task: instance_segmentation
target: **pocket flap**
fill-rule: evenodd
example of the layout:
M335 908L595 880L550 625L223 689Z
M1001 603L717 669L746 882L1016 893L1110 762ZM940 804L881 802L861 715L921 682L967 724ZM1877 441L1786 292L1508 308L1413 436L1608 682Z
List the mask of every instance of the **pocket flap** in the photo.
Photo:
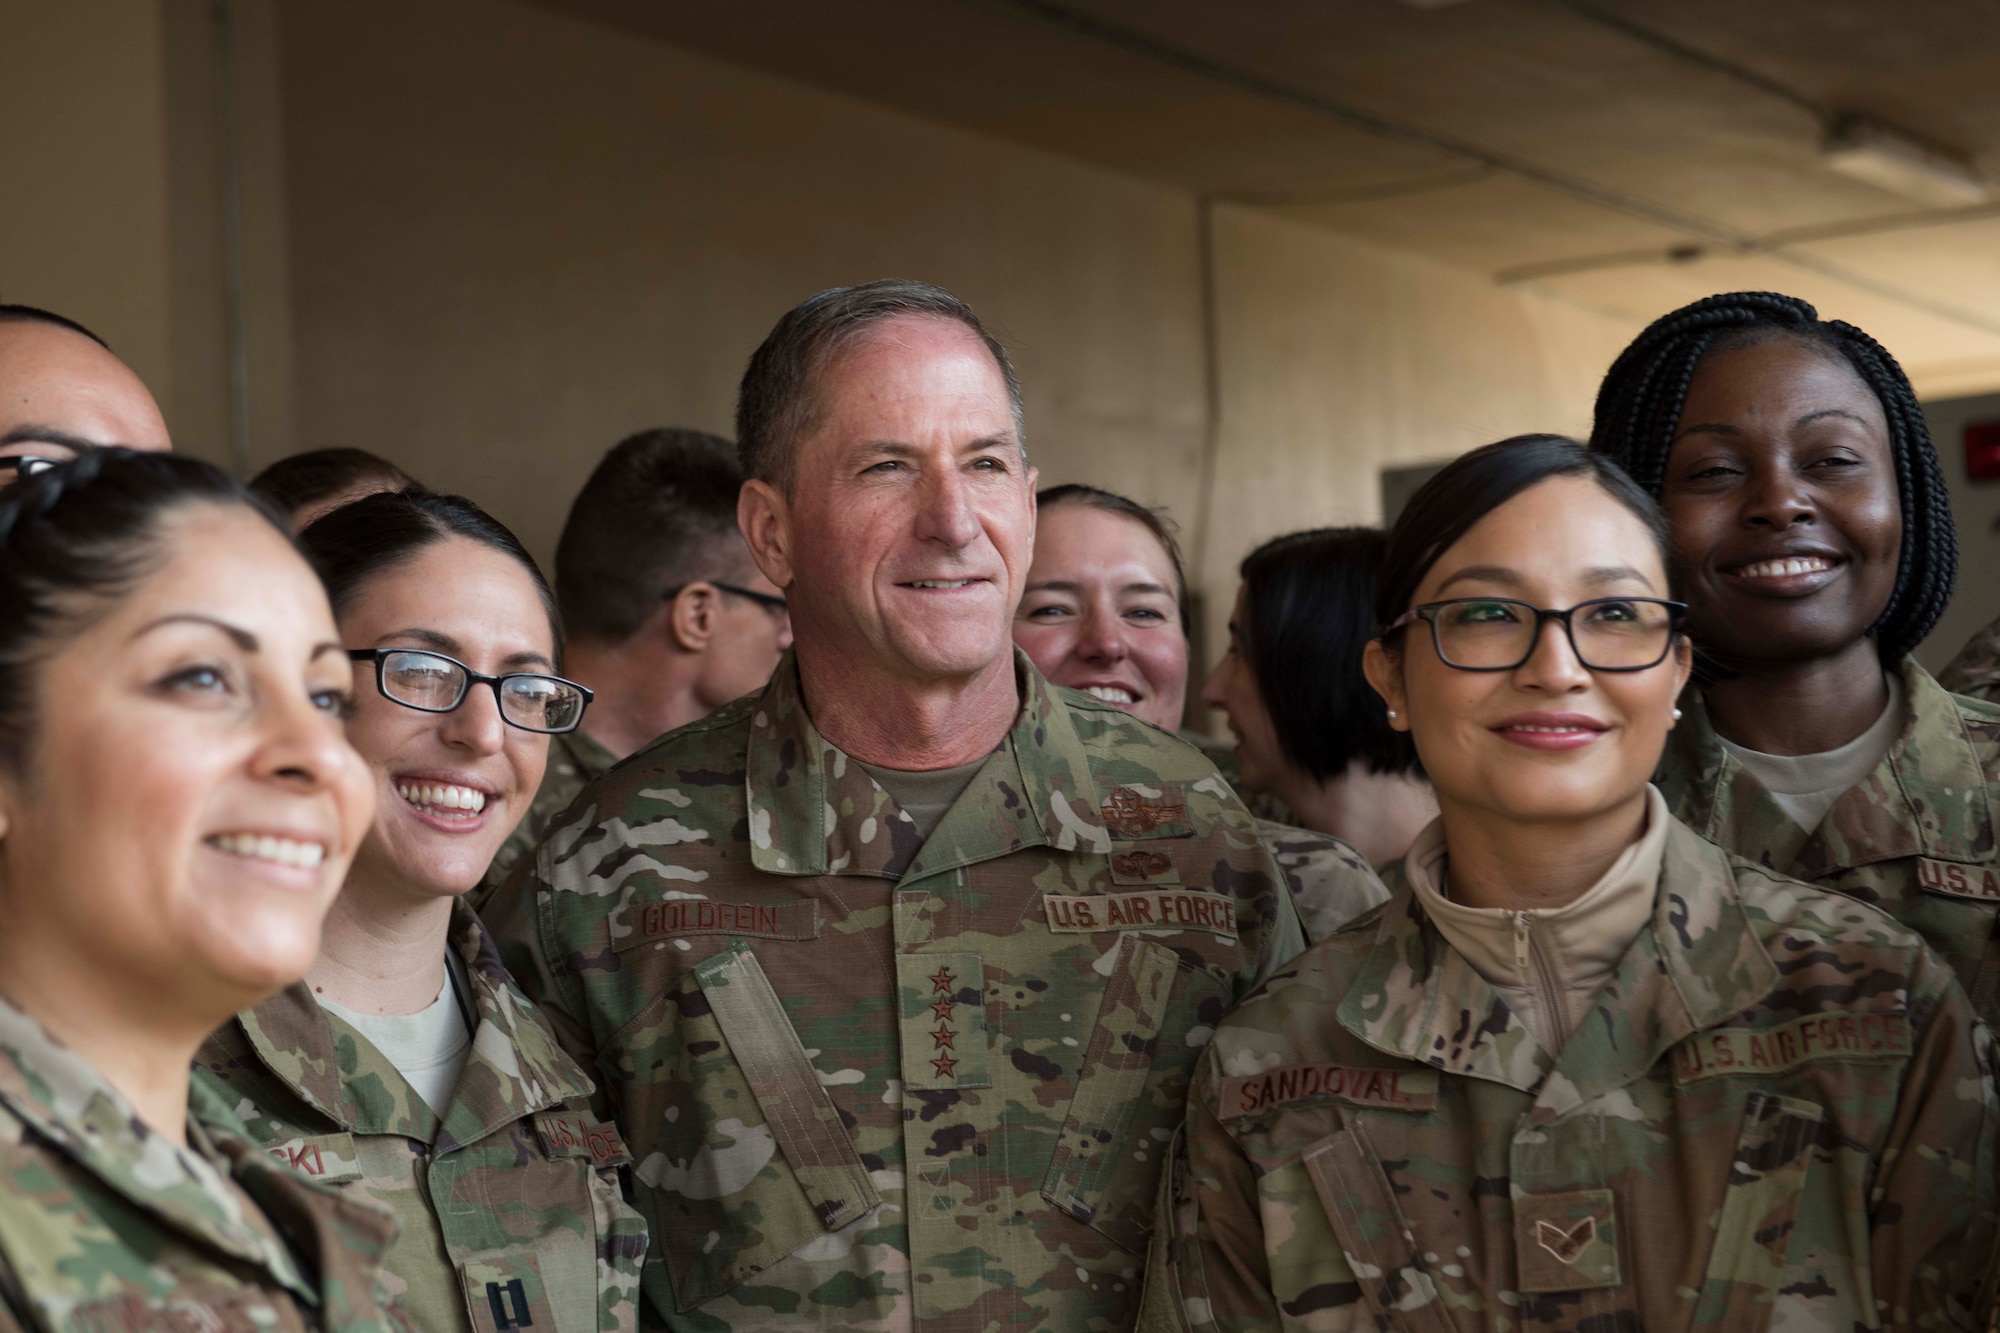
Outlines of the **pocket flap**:
M826 1230L838 1229L863 1216L881 1201L845 1126L803 1048L777 994L753 953L740 943L695 966L693 972L780 1150Z
M1451 1323L1441 1309L1434 1278L1408 1224L1396 1203L1387 1179L1357 1124L1353 1124L1306 1148L1300 1157L1350 1268L1356 1275L1371 1275L1361 1280L1362 1293L1381 1328L1450 1333Z

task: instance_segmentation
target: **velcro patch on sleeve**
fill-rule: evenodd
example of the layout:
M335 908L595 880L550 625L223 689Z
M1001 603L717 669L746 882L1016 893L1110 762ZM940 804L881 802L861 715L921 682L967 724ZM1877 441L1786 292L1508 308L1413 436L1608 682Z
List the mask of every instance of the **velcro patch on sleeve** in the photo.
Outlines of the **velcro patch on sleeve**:
M1894 1060L1909 1056L1912 1046L1907 1016L1900 1012L1866 1013L1843 1012L1809 1016L1770 1029L1724 1028L1700 1032L1678 1043L1672 1055L1676 1084L1724 1075L1759 1075L1779 1072L1810 1061Z
M613 950L621 952L639 946L697 935L725 935L798 941L818 938L817 902L807 898L775 903L742 903L685 898L647 904L632 911L633 927L631 933L615 941Z
M266 1145L265 1152L283 1164L322 1183L336 1183L360 1178L363 1174L353 1136L348 1132L297 1137Z
M629 1165L632 1160L616 1127L609 1123L599 1123L575 1112L550 1112L537 1113L533 1118L537 1134L550 1158L584 1157L599 1167Z
M1234 940L1238 933L1234 900L1224 895L1180 889L1157 889L1114 894L1092 895L1043 894L1048 929L1060 933L1087 933L1141 930L1187 931L1200 930Z
M1282 1104L1293 1102L1336 1101L1362 1107L1426 1113L1436 1108L1439 1075L1435 1070L1362 1068L1332 1064L1306 1064L1280 1067L1254 1075L1231 1077L1222 1080L1219 1096L1219 1118L1226 1119L1254 1114Z
M2000 901L2000 871L1993 866L1941 861L1928 858L1919 858L1917 864L1919 885L1926 891L1945 896L1990 902Z

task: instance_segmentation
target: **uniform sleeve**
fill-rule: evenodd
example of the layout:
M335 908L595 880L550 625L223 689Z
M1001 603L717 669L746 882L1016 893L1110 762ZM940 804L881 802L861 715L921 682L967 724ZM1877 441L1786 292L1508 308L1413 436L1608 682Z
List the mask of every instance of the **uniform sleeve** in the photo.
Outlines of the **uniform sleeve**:
M545 844L536 854L523 858L481 911L482 922L493 937L502 960L515 983L537 1004L564 1050L586 1071L596 1073L596 1047L577 980L566 970L565 955L554 933L554 893L546 876L553 855ZM602 1089L594 1098L598 1115L605 1116Z
M1191 1090L1187 1115L1161 1188L1154 1247L1142 1300L1140 1333L1262 1333L1279 1330L1282 1322L1272 1292L1256 1172L1212 1111L1212 1054L1204 1057Z
M1992 1033L1974 1018L1965 994L1946 964L1922 949L1911 978L1912 1019L1920 1021L1927 991L1932 1012L1921 1030L1869 1200L1871 1257L1877 1301L1886 1302L1885 1322L1894 1328L1984 1328L1995 1279L1996 1131L2000 1126L1995 1099Z
M1306 950L1306 940L1301 918L1285 875L1268 846L1259 837L1256 842L1261 869L1269 875L1274 889L1271 896L1272 910L1262 938L1255 983L1260 984L1279 968Z

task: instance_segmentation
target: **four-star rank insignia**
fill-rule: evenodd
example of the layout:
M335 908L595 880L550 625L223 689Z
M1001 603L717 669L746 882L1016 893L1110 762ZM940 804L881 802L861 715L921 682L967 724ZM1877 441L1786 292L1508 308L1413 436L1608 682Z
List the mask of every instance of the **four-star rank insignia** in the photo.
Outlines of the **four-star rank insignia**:
M942 1052L952 1050L957 1035L951 1027L952 1011L954 1006L953 987L956 979L948 968L941 965L938 971L928 978L938 996L929 1007L940 1021L939 1027L931 1032L935 1051ZM937 1054L929 1059L939 1078L954 1078L957 1061L951 1054Z
M974 952L902 953L895 962L902 991L900 1037L904 1086L917 1089L964 1089L989 1087L985 1002L985 970L982 958Z

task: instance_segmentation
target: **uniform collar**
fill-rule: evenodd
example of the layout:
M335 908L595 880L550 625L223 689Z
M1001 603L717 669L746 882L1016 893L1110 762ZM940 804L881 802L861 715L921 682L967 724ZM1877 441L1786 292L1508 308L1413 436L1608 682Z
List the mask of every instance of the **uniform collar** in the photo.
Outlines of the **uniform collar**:
M127 1100L81 1055L57 1041L33 1018L0 999L0 1100L36 1133L133 1206L239 1260L251 1263L306 1302L318 1304L318 1292L305 1279L291 1253L264 1221L245 1206L250 1197L229 1185L239 1162L252 1155L241 1142L241 1132L224 1107L196 1086L190 1095L187 1148L177 1146L148 1127Z
M573 731L557 735L554 739L556 744L562 748L580 775L589 780L594 780L600 777L619 761L617 756L579 727Z
M307 983L297 983L235 1019L247 1040L267 1069L299 1097L352 1133L406 1136L449 1153L527 1115L590 1094L593 1085L571 1058L558 1048L548 1028L507 975L492 940L463 898L453 902L450 947L464 963L478 1022L464 1070L442 1120L362 1034L315 1002ZM373 1085L364 1093L355 1085L371 1076Z
M1448 944L1424 912L1399 866L1390 871L1391 892L1356 980L1337 1009L1339 1021L1358 1038L1392 1055L1536 1094L1535 1123L1542 1123L1644 1075L1673 1044L1753 1005L1777 983L1777 968L1747 921L1727 855L1675 820L1669 824L1652 917L1616 966L1593 1006L1557 1057L1551 1057L1500 993Z
M787 655L763 695L752 707L745 784L752 861L768 873L803 875L844 874L895 878L927 876L1036 845L1109 852L1097 790L1069 707L1018 648L1013 656L1022 704L1009 733L926 840L920 840L914 825L863 769L818 733L804 707L796 660Z
M1686 716L1675 732L1659 778L1671 806L1708 839L1798 878L1815 881L1854 867L1910 857L1979 864L1993 858L1995 839L1992 804L1981 759L1956 700L1910 657L1898 666L1908 702L1908 714L1900 734L1874 770L1835 801L1817 830L1804 834L1765 789L1719 742L1698 689L1688 691L1683 700ZM1788 846L1798 846L1795 856L1783 855Z

